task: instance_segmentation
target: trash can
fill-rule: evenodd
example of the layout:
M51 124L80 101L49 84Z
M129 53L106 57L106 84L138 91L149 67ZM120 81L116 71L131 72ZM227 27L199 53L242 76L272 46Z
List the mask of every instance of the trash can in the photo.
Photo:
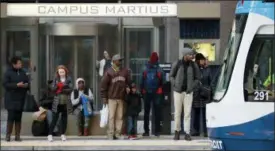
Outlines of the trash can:
M171 85L169 77L170 72L171 68L171 63L163 63L165 64L160 64L160 66L164 72L165 74L165 83L163 87L163 93L164 91L162 110L160 113L162 118L161 123L161 135L170 135L171 133L171 97ZM152 124L151 125L152 132L154 135L154 125L155 125L154 121L154 117L153 115L151 119ZM153 111L152 113L154 113ZM154 112L154 109L153 110Z

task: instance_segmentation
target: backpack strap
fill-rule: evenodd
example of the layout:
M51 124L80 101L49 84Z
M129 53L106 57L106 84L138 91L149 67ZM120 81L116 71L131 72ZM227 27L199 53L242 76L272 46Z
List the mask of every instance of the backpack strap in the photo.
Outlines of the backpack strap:
M196 76L197 78L196 66L195 68L195 64L192 60L191 64L191 68L192 66L194 76L194 80L197 80Z
M74 91L74 99L77 99L79 95L79 93L77 89L74 89L73 93Z
M181 60L178 60L176 65L175 72L175 76L176 76L181 65Z

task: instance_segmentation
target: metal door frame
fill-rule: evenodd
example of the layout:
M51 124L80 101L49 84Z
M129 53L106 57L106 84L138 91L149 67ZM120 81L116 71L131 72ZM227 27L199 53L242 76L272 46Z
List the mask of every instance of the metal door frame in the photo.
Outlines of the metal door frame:
M38 66L39 45L38 34L38 27L36 26L8 26L8 27L3 29L2 36L2 58L1 56L2 62L2 72L5 72L6 68L6 64L7 60L6 56L7 52L7 44L6 46L7 38L7 34L5 34L9 31L13 32L20 31L26 31L30 32L30 61L32 62L32 66L36 69L31 71L31 92L34 96L36 100L38 100L39 94L39 84L38 77L39 73Z

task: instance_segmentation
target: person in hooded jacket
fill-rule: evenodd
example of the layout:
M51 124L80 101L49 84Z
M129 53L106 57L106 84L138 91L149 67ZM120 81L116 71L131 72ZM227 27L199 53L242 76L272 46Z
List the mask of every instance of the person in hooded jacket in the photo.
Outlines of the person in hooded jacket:
M159 64L159 58L157 53L153 52L150 57L150 59L146 66L145 70L142 72L140 88L143 96L144 98L144 107L145 111L144 116L144 132L143 136L149 136L149 119L151 107L152 103L154 108L155 124L155 133L154 135L158 137L161 131L161 118L162 120L161 114L162 110L163 92L163 86L165 81L165 77L164 73L160 67Z
M80 136L85 135L83 136L88 136L89 134L89 128L90 120L91 116L85 116L84 113L84 106L82 102L82 96L86 97L89 101L90 102L89 104L92 110L93 110L93 103L94 97L92 92L85 84L85 80L82 78L78 78L76 81L76 88L71 94L71 99L74 110L74 113L77 117L78 135ZM83 132L84 129L84 134Z
M137 125L138 116L141 111L142 96L141 95L137 90L136 84L133 82L132 82L130 87L131 89L130 93L128 94L126 99L127 107L126 113L127 117L127 124L128 122L127 128L128 134L128 138L132 140L135 139L137 139Z
M3 84L3 85L5 89L5 107L8 111L8 115L7 126L6 136L5 141L10 141L13 128L13 125L15 125L15 141L21 141L20 135L21 127L21 122L23 110L25 102L26 93L29 88L29 79L26 73L22 68L22 62L21 58L17 57L13 57L11 60L11 67L7 69L7 70L4 75Z
M194 122L193 125L194 131L192 135L195 136L199 136L200 129L200 125L204 125L201 127L203 128L202 132L205 137L207 136L206 119L206 102L207 104L210 98L205 98L205 97L201 95L202 91L201 87L206 87L210 88L211 82L211 73L209 68L207 67L206 63L206 58L201 53L197 53L195 57L195 61L200 69L201 74L201 81L200 79L201 84L199 87L194 90L193 97L193 106L192 104L193 110L193 117L192 117ZM202 122L201 119L201 115L202 117Z

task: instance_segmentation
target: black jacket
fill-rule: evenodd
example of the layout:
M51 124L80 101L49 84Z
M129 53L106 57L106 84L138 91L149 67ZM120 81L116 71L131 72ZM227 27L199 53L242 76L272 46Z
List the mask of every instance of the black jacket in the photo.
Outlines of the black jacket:
M28 88L21 88L17 87L17 83L22 82L30 84L29 83L29 79L27 75L26 76L26 72L21 69L10 68L4 73L3 85L5 89L5 108L8 110L12 110L23 111L24 107L25 99Z
M211 86L211 81L212 81L210 68L200 68L201 73L201 77L202 76L200 81L202 85L196 89L195 90L193 94L193 107L197 108L198 107L205 107L209 100L206 100L200 96L200 87L204 86L209 87Z
M138 93L132 93L131 91L131 93L127 95L126 99L127 105L127 115L130 116L138 116L138 115L141 111L141 102L142 98L141 94L137 92Z

